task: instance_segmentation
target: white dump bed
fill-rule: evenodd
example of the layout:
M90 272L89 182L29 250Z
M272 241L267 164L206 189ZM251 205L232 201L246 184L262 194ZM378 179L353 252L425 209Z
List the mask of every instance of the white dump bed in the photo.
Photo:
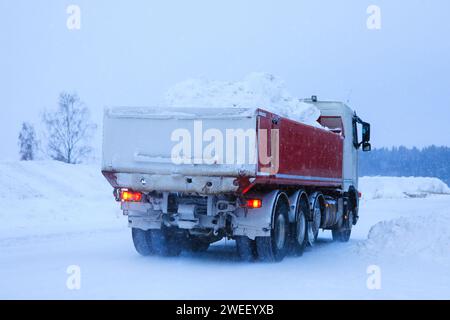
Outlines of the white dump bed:
M228 140L227 134L239 132L234 130L249 130L255 134L257 122L255 110L230 108L225 109L191 108L172 108L168 109L155 108L116 107L106 109L104 114L102 171L116 173L118 185L137 189L183 191L194 191L210 177L216 177L215 184L211 188L221 192L233 190L232 182L237 176L256 176L256 159L249 159L256 155L256 136L247 136L246 143L250 146L254 146L255 152L247 147L244 164L236 158L234 162L221 158L220 152L209 152L208 147L211 143L211 137L223 136L222 144L225 149ZM190 152L180 152L180 148L190 140ZM186 184L186 178L192 182ZM234 136L235 146L238 143Z

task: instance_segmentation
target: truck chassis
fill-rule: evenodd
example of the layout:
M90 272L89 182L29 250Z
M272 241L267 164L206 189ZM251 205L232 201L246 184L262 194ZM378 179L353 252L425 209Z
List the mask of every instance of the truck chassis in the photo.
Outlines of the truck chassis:
M284 189L254 190L239 196L233 194L205 195L162 192L143 193L140 201L123 201L124 193L134 192L126 189L115 189L116 199L120 201L123 212L128 218L129 225L132 229L133 242L137 251L143 255L158 254L166 256L179 255L183 249L195 252L207 250L210 244L225 238L236 240L237 251L241 259L246 260L280 261L290 252L301 255L306 246L313 246L316 241L320 228L332 230L333 239L337 241L349 241L352 225L356 224L358 216L358 198L356 193L338 193L335 189L291 188Z

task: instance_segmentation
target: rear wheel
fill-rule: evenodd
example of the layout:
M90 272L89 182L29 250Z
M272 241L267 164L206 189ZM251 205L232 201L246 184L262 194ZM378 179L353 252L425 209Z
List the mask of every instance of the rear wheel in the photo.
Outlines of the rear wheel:
M152 255L153 251L149 229L148 231L136 228L132 228L132 237L134 246L137 252L142 255L145 256Z
M321 195L317 195L313 205L312 212L312 221L308 221L308 231L307 233L308 241L307 241L310 246L314 245L314 244L317 240L320 227L321 223L322 213L323 208L322 207L321 199Z
M293 250L296 255L301 256L303 253L307 243L307 218L306 218L309 208L308 202L302 199L299 205L299 209L296 216L296 220L293 226L292 238L293 242Z
M179 233L177 233L175 228L168 228L163 226L161 229L154 229L150 230L150 234L151 242L154 252L160 255L165 256L177 256L181 253L182 247L182 238Z
M353 210L349 210L346 215L343 219L342 223L337 228L332 230L332 236L334 241L344 242L348 242L350 238L351 234L351 231L354 219L354 212Z
M257 257L256 241L251 239L246 236L236 236L235 238L236 244L236 248L239 256L242 261L246 261L249 262L255 260Z
M271 235L268 237L256 237L256 246L259 259L270 262L281 261L286 255L289 249L289 226L288 213L289 207L287 201L284 197L279 197L275 206L273 217L273 225L271 231Z

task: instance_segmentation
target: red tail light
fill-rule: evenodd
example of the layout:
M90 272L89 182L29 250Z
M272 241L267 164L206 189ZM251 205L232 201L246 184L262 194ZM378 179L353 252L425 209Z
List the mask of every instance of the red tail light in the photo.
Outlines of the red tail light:
M259 199L248 199L246 204L247 204L248 209L249 208L255 209L257 208L261 208L262 206L262 201Z
M127 190L122 190L120 193L120 201L125 202L140 202L142 199L142 193L138 192L135 192Z

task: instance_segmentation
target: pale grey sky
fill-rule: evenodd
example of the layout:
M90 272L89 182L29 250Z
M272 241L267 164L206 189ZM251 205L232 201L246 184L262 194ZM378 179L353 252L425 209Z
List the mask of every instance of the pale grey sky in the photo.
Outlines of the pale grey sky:
M347 100L373 127L372 143L375 147L396 145L421 146L432 144L450 145L450 2L446 0L311 0L307 1L221 0L108 1L104 0L0 0L0 160L17 159L17 136L22 120L39 124L39 114L42 108L55 108L58 94L61 90L76 91L92 110L95 120L100 122L104 105L155 105L159 103L165 90L176 82L193 77L227 80L240 79L252 71L264 71L283 77L294 96L305 97L315 94L324 99ZM71 31L66 28L66 7L76 3L81 9L81 30ZM381 8L381 30L368 30L366 9L371 3ZM97 145L102 132L97 132Z

